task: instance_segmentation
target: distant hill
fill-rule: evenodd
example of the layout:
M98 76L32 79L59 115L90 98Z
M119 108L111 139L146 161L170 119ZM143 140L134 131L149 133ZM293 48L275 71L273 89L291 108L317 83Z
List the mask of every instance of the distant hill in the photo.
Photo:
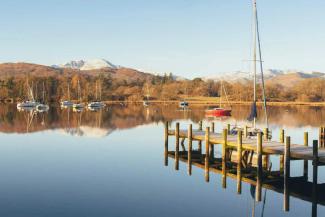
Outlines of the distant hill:
M266 82L266 83L279 84L290 87L301 81L305 79L314 78L325 78L325 73L319 72L306 72L294 70L289 70L287 71L270 69L264 71L264 78ZM207 81L208 80L218 81L222 80L225 81L232 83L237 82L242 82L240 83L248 82L253 80L253 74L251 73L240 71L234 71L236 72L223 73L213 76L204 77L203 80ZM260 80L261 76L259 72L257 75L258 80Z
M133 69L122 67L108 67L106 64L104 68L94 69L97 68L89 63L89 62L81 67L83 70L77 68L78 63L74 63L70 62L71 67L47 66L35 64L27 63L6 63L0 64L0 78L11 77L23 77L27 75L38 77L61 76L71 76L77 74L92 76L96 76L100 74L109 75L114 79L121 80L131 81L140 80L145 80L154 76L154 75ZM88 68L90 70L84 70Z

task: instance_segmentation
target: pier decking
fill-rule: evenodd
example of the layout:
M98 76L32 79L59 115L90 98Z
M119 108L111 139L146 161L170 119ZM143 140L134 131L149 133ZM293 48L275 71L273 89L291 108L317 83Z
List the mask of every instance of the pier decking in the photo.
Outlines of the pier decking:
M188 125L188 129L180 129L180 124L176 122L175 129L169 129L169 124L165 123L165 165L168 165L168 158L173 158L175 161L175 169L178 170L180 161L187 162L189 175L192 175L192 165L204 169L205 179L209 183L210 172L218 173L222 175L222 186L226 188L226 181L227 177L237 180L237 192L241 194L241 183L246 182L256 187L255 196L256 201L261 201L261 189L264 188L273 190L284 194L283 207L284 211L289 211L289 197L293 196L307 201L312 202L312 216L317 216L317 204L325 205L325 184L318 184L318 167L325 165L325 149L319 149L318 144L323 145L324 141L325 129L321 126L319 140L313 140L312 148L308 144L308 132L304 132L304 140L302 144L291 144L290 136L285 136L285 130L280 130L279 141L271 141L269 138L269 130L259 131L256 136L250 136L246 127L242 130L237 131L237 135L230 135L230 125L220 133L214 131L214 123L203 131L201 122L196 130L192 130L192 124ZM290 160L304 160L302 176L296 177L290 177ZM272 171L269 162L270 155L276 155L280 156L280 167L278 171ZM175 137L175 150L170 152L168 139L170 136ZM308 160L312 161L312 182L308 181ZM214 156L214 146L221 145L221 157L218 158ZM193 150L193 140L198 142L197 149ZM205 143L205 151L203 154L202 143ZM188 150L186 150L185 143L187 139ZM182 151L179 150L181 145Z

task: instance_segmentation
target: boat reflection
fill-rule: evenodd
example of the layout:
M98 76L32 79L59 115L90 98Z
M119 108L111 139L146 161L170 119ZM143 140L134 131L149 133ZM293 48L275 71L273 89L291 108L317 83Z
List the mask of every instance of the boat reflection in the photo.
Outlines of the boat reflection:
M83 127L92 128L98 128L98 118L100 118L100 129L111 132L117 129L127 129L142 125L177 120L188 120L197 123L202 120L221 122L219 124L223 122L231 123L232 126L236 126L245 125L247 116L249 115L250 110L249 106L233 106L231 117L206 117L205 112L206 106L198 106L194 105L185 110L178 110L178 105L164 105L151 103L150 107L143 107L142 105L131 104L113 105L100 109L90 110L86 109L73 112L73 108L62 109L51 106L49 110L41 115L39 112L34 113L33 109L17 112L15 105L0 105L0 120L1 118L0 132L7 133L28 133L46 130L60 130L68 128L79 128ZM313 127L317 127L323 124L325 120L325 108L300 106L301 107L280 107L274 106L269 108L269 116L271 117L269 121L270 129L278 127L297 128L308 126ZM27 130L25 126L27 115L34 116ZM82 122L80 125L79 117L79 113L82 113ZM265 118L261 115L261 124ZM262 114L261 108L257 111ZM97 113L101 113L100 117L97 116ZM87 133L82 134L87 136Z

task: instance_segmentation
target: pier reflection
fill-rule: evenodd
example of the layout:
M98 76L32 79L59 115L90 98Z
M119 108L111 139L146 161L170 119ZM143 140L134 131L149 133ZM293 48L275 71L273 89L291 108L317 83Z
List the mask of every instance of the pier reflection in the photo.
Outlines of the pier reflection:
M210 182L210 174L218 174L221 179L222 188L227 188L227 178L237 181L237 192L240 196L242 192L242 183L250 185L252 199L260 203L264 197L263 205L265 201L266 190L271 190L275 192L283 194L283 209L286 213L290 211L290 197L297 198L311 203L311 217L317 217L317 205L325 206L325 183L318 183L318 167L324 164L313 163L312 181L308 181L308 163L306 168L306 163L304 160L304 166L300 176L290 177L290 159L285 159L283 170L281 167L277 170L272 169L272 163L267 156L257 153L246 151L241 148L242 135L241 131L238 135L238 146L236 150L229 148L220 156L215 151L212 145L206 142L209 138L205 138L205 150L200 149L199 141L192 140L192 124L188 129L188 141L176 139L175 144L168 144L168 137L165 136L164 149L164 165L169 166L169 159L174 160L175 170L179 170L180 161L187 165L188 176L192 176L192 166L203 170L204 178L205 182ZM206 128L205 136L209 137L210 127ZM314 141L314 147L318 146L317 141ZM177 131L178 127L176 124L175 130ZM317 158L312 161L317 162ZM265 190L263 195L261 190ZM262 140L261 136L258 140ZM176 145L180 142L180 146ZM287 140L291 138L286 137ZM220 147L223 149L226 147Z

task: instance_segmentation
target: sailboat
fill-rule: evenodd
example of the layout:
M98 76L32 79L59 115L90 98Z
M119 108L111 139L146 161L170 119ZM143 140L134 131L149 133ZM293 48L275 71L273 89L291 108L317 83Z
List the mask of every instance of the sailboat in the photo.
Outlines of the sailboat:
M150 106L149 105L149 99L150 97L148 84L146 84L146 92L147 90L146 98L143 102L143 105L146 107Z
M106 106L106 104L100 100L98 100L98 82L96 80L96 101L95 101L88 103L87 107L89 108L87 109L93 110L97 110ZM101 98L101 87L99 93L100 93L100 97L99 98Z
M179 103L179 107L182 109L188 109L186 108L190 105L189 104L186 100L185 97L184 100L180 102ZM186 96L187 94L187 87L185 90Z
M36 110L39 112L44 112L49 110L49 106L46 104L45 103L45 86L43 81L43 85L42 98L42 103L40 103L36 106Z
M80 86L80 82L78 79L78 102L73 104L73 110L77 112L81 112L84 108L85 107L84 103L80 102L82 101L81 96L81 92L80 94L81 90Z
M253 122L253 133L257 131L256 127L257 113L257 109L256 105L257 99L257 62L259 62L259 64L261 75L262 92L263 98L263 104L265 116L265 120L267 127L268 125L267 106L265 90L264 78L263 69L263 63L262 58L261 45L259 31L258 15L257 10L257 5L256 0L253 0L253 20L254 18L253 27L253 57L252 61L253 65L253 84L254 90L253 101L251 107L251 112L248 118L248 120ZM258 50L258 54L259 60L257 60L257 52Z
M27 84L28 96L28 100L26 100L22 102L17 103L17 109L20 110L26 110L26 109L28 110L35 109L35 108L39 103L35 101L32 88L29 85L28 78L27 80Z
M67 91L68 93L68 100L61 101L60 106L61 104L61 108L68 108L73 106L73 103L70 99L70 84L68 83Z
M228 99L227 93L222 81L221 82L220 86L219 103L219 107L205 110L206 115L210 116L219 117L227 116L231 116L231 110L232 112L231 106ZM223 91L225 95L229 106L231 108L226 108L222 107L222 93Z

